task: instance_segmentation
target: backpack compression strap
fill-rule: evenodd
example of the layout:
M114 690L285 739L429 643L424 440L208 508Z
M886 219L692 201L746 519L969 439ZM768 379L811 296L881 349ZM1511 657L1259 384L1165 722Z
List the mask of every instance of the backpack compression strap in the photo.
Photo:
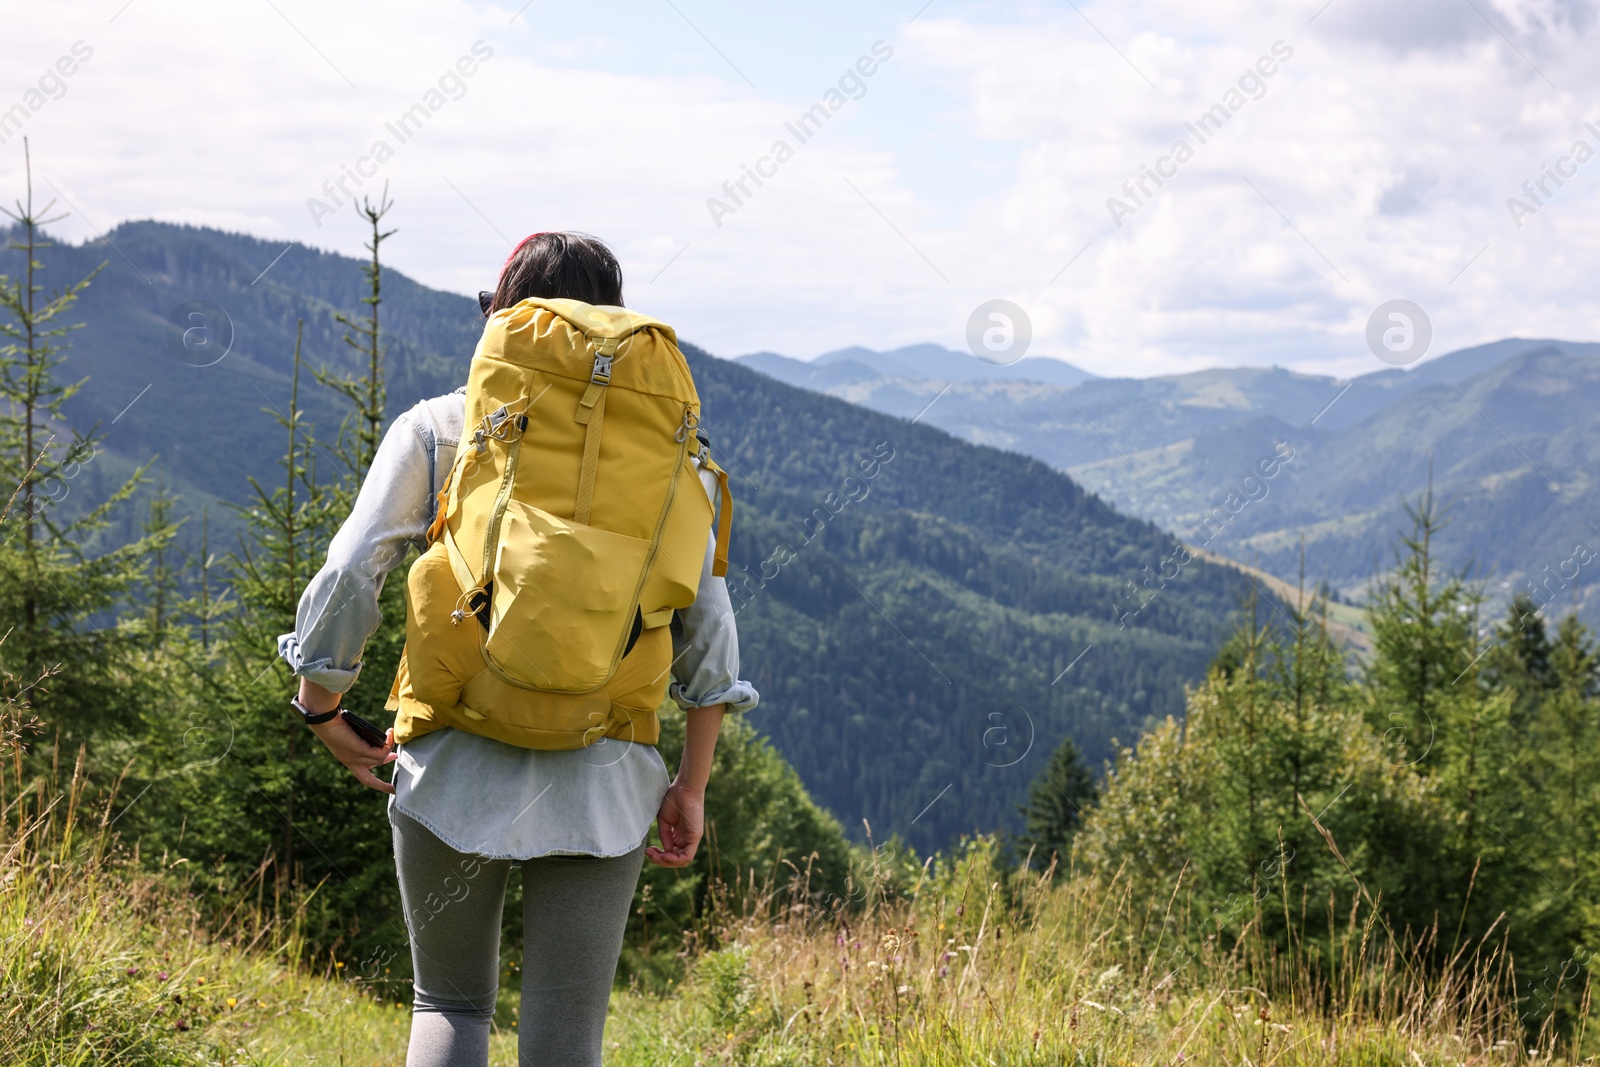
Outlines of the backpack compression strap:
M702 454L702 461L705 468L713 472L718 480L720 492L720 502L713 565L713 576L724 577L728 569L728 555L733 507L729 486L728 474L709 456L709 448Z

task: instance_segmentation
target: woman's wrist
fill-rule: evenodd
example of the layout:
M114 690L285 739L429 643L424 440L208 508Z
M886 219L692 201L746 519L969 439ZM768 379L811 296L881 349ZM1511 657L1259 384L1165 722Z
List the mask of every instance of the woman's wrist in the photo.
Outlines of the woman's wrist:
M339 706L342 694L324 687L303 677L300 681L298 698L301 704L314 713L322 713L333 710Z
M710 775L717 736L726 708L725 703L711 706L688 709L686 713L686 725L685 746L673 784L680 789L703 795Z

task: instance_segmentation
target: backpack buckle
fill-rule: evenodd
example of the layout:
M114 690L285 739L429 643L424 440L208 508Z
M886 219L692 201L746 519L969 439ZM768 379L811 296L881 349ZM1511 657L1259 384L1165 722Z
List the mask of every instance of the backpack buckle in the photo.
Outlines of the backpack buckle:
M613 355L602 352L598 352L595 357L594 365L591 375L591 382L601 385L609 385L613 360Z
M514 410L508 405L504 405L484 417L472 435L476 452L480 454L486 451L488 439L509 444L526 431L529 421L528 411L533 401L525 401L520 408Z

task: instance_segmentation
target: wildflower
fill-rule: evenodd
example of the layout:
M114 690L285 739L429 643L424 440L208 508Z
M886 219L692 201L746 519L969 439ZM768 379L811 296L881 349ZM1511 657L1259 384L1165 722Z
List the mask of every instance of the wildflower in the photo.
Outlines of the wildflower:
M198 985L204 985L206 980L204 977L199 977L196 981Z
M167 972L162 971L157 973L157 977L158 981L163 981L167 980L168 976Z
M226 1003L229 1008L234 1008L237 1004L237 998L231 997L227 998Z
M130 976L137 976L139 973L139 968L135 966L127 968L126 973Z

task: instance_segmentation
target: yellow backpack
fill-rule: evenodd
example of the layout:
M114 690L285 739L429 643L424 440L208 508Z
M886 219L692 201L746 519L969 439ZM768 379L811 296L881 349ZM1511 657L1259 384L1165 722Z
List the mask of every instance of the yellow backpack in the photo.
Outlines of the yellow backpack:
M725 478L698 432L699 397L671 326L624 309L565 300L530 299L491 315L470 367L464 432L429 535L430 546L409 572L406 648L389 702L400 743L446 725L533 749L573 749L610 737L654 744L659 734L656 710L666 696L672 661L671 616L695 601L714 510L695 470L695 459L717 476L722 490L713 573L724 575L732 507Z

